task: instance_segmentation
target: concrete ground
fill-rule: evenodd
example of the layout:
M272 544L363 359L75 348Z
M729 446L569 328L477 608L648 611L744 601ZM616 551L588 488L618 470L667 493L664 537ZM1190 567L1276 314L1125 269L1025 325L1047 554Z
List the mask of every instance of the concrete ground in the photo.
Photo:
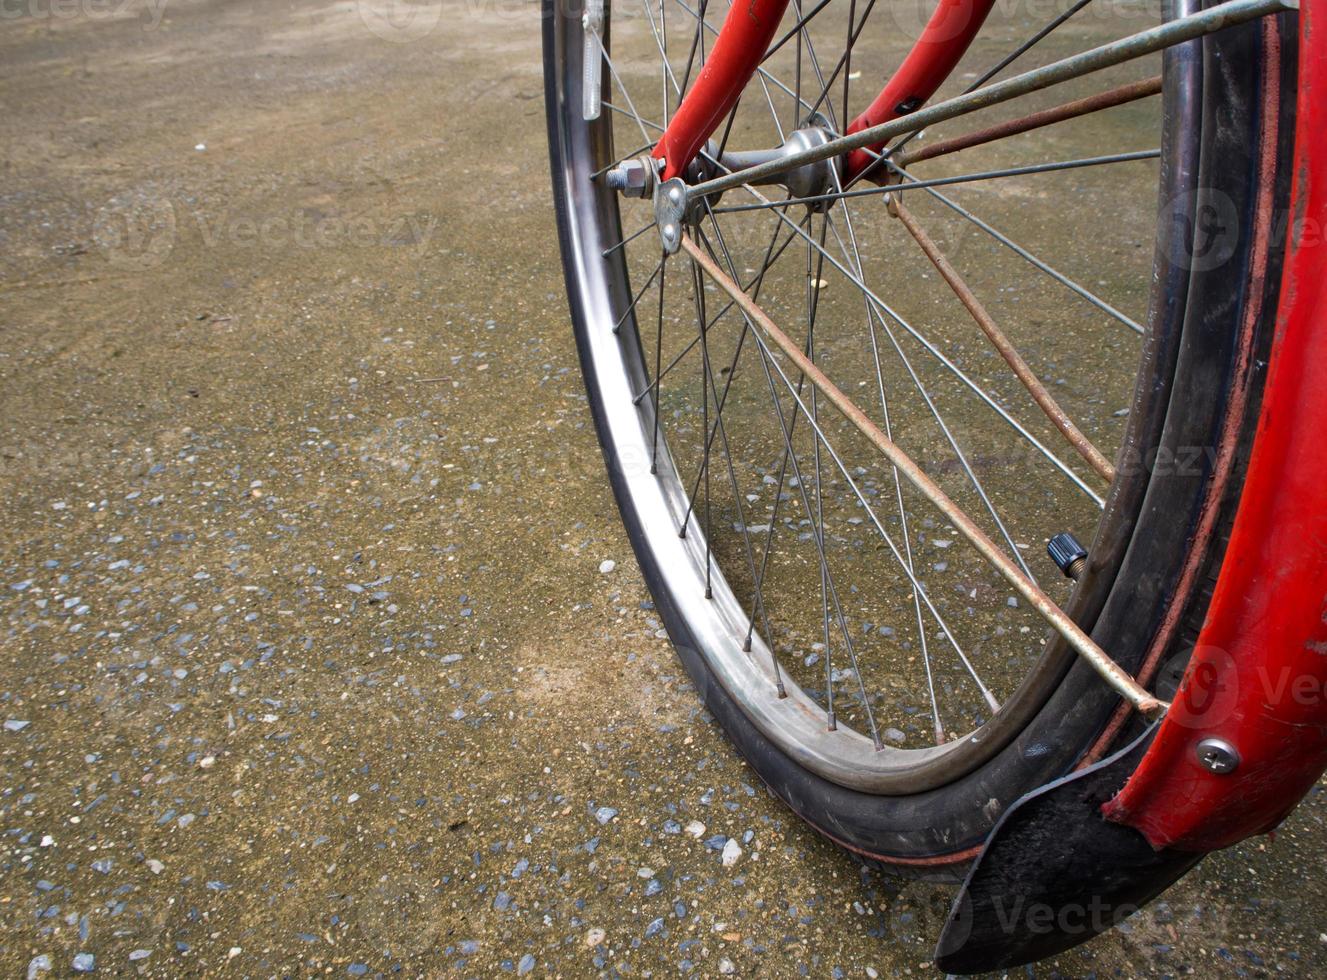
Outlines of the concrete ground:
M923 976L947 892L870 873L800 824L760 787L697 704L654 616L610 499L569 341L546 183L537 11L524 2L405 8L320 0L116 0L45 4L5 4L0 31L0 741L0 973L213 974L618 975ZM1321 795L1312 796L1276 836L1214 857L1134 922L1030 975L1321 976L1327 939ZM744 856L727 868L707 839L738 837Z

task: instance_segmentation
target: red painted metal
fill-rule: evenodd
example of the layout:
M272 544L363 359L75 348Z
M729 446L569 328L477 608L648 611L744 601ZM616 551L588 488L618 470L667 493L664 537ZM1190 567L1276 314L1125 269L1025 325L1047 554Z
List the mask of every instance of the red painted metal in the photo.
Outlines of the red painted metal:
M848 135L880 124L919 109L950 75L980 29L994 4L994 0L940 0L917 41L902 63L870 106L849 125ZM851 178L869 166L874 158L864 149L849 154L846 177ZM877 154L883 146L873 146Z
M1108 819L1138 828L1154 846L1207 852L1274 829L1327 769L1327 455L1322 444L1327 425L1327 248L1322 237L1327 224L1327 59L1327 41L1312 38L1314 29L1327 31L1327 0L1305 0L1302 6L1294 183L1287 254L1267 387L1244 493L1209 611L1181 689L1153 745L1121 792L1102 808ZM1223 739L1236 748L1241 760L1234 772L1216 775L1199 764L1197 744L1209 736Z
M710 56L652 154L665 162L664 179L680 176L732 108L756 71L787 7L788 0L748 0L731 5ZM925 103L951 73L980 28L996 0L940 0L914 46L871 106L849 126L849 133L892 119ZM849 174L856 174L872 161L867 151L858 151L849 157Z
M712 51L653 152L653 157L665 161L664 180L680 176L721 122L736 104L741 93L755 73L786 10L788 0L741 0L730 7Z

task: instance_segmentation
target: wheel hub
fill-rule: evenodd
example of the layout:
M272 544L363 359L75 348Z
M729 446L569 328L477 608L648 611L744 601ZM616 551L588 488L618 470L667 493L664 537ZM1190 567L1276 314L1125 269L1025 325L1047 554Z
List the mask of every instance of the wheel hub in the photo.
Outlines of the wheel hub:
M647 154L624 161L604 174L606 186L628 198L653 199L659 235L665 251L670 255L678 249L684 227L697 221L703 212L702 201L717 202L719 194L697 199L690 188L725 173L740 173L762 165L783 160L830 142L834 137L825 119L817 114L806 127L794 131L778 148L722 153L713 141L708 142L687 169L686 177L660 182L661 162ZM754 186L782 186L793 198L819 197L832 193L841 175L837 158L813 162L752 181ZM819 201L807 206L813 210L823 210L830 202Z

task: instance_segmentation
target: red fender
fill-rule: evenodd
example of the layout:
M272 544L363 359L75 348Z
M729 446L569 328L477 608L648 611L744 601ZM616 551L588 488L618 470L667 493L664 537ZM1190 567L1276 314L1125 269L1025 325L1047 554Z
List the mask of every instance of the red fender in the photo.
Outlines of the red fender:
M1288 246L1267 386L1245 487L1208 615L1179 693L1154 742L1123 790L1102 808L1107 819L1139 829L1153 846L1208 852L1275 829L1327 769L1327 454L1323 441L1327 428L1327 257L1323 236L1327 211L1327 40L1313 37L1315 29L1327 31L1327 0L1306 0L1301 8L1296 148ZM1232 772L1214 773L1199 761L1199 742L1216 737L1232 746L1240 759Z

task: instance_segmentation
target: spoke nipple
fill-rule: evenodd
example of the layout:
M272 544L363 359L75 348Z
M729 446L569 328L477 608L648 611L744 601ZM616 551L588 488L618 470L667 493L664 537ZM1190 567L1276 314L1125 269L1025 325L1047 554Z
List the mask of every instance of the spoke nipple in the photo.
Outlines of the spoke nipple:
M743 652L750 653L752 649L752 642L750 636L749 636L744 639L742 646Z
M708 585L705 590L705 598L710 601L713 597L712 590Z
M1085 569L1088 552L1081 543L1072 533L1064 532L1051 537L1047 545L1047 552L1060 570L1070 579L1078 580Z

